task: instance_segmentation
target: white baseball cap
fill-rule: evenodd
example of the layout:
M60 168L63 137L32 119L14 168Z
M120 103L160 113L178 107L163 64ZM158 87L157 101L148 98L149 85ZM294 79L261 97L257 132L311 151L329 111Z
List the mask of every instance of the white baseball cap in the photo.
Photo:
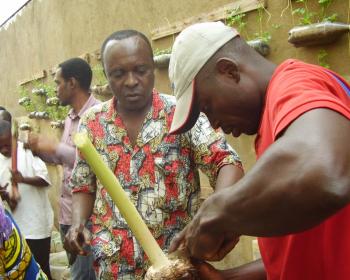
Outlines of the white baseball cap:
M233 38L239 35L236 29L225 25L221 22L205 22L192 25L183 30L177 37L173 46L169 66L169 77L177 101L174 115L169 133L178 134L186 131L192 127L198 118L199 112L198 108L193 108L194 94L194 80L197 74L209 59L224 45Z

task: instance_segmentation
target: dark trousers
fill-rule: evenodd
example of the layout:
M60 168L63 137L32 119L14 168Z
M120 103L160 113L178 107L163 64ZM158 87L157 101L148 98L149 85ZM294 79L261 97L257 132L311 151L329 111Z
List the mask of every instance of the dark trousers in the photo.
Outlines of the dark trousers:
M26 239L28 245L35 259L40 266L43 271L47 276L49 280L53 279L51 277L49 261L50 253L51 237L47 237L49 238L41 239Z
M70 266L71 278L73 280L96 280L95 272L93 268L93 257L92 255L84 256L78 255L74 263ZM68 231L70 227L70 225L66 225L60 224L60 231L62 242L64 242L64 238ZM67 254L68 260L70 256L68 252L66 252Z

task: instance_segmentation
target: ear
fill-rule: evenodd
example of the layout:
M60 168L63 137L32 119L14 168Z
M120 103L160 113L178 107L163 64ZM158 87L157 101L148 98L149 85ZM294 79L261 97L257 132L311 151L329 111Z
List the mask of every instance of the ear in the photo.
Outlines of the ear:
M78 85L78 80L77 82L76 78L72 77L70 78L69 78L68 82L69 86L73 89L77 87Z
M235 80L235 81L237 84L240 80L240 75L238 67L238 63L234 60L229 58L224 57L219 59L216 62L216 68L219 74L225 75L227 78Z

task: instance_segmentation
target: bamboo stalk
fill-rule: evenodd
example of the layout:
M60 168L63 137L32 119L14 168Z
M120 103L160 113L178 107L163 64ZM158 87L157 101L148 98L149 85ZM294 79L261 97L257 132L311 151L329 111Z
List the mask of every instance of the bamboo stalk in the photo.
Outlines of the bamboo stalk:
M101 157L96 150L85 133L77 133L74 137L74 142L83 155L95 174L109 194L132 231L136 238L139 242L152 263L153 267L158 268L169 266L170 262L149 230L136 208L132 203L126 193L113 173L103 161Z

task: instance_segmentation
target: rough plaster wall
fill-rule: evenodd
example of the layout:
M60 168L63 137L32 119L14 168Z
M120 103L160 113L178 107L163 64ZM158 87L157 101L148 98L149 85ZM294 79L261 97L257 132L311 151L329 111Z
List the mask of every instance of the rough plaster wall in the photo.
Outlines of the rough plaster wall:
M62 61L71 57L93 52L98 49L106 36L119 29L130 28L137 29L149 36L153 29L203 13L209 12L218 7L233 2L221 0L150 0L146 1L140 0L32 0L8 27L0 29L0 66L3 70L0 76L1 89L0 94L1 100L0 104L10 108L13 113L18 116L25 114L24 110L17 105L18 94L17 87L19 82L44 69L48 70ZM300 59L313 63L317 63L317 54L320 49L324 49L329 53L328 62L332 69L349 78L349 37L344 35L332 45L309 48L295 48L287 42L288 32L298 21L296 16L292 18L290 9L286 9L288 0L268 0L268 11L272 16L266 23L267 13L264 15L263 30L271 32L272 38L270 44L272 53L267 57L276 63L291 57ZM222 262L217 266L226 267L242 264L252 259L252 238L244 237L235 250ZM246 171L254 164L255 160L253 145L253 137L243 136L237 139L227 136L228 140L239 153L243 161ZM339 14L339 21L348 22L348 1L334 0L330 10ZM163 92L170 92L169 83L166 70L156 70L156 87ZM253 34L259 30L256 11L247 14L248 25L247 34ZM169 36L152 42L154 48L169 48L172 44L175 36ZM60 180L60 170L49 167L52 176L57 184ZM47 133L58 133L41 124L45 128L40 131ZM53 189L51 197L58 196L57 189ZM273 24L281 24L278 29L274 28ZM309 0L311 6L317 0ZM203 177L203 185L207 184ZM280 15L285 8L284 15ZM295 1L291 1L295 7Z
M229 2L221 0L211 1L196 1L197 5L193 5L193 1L175 0L168 1L118 0L96 0L32 0L12 22L0 29L0 67L5 70L0 77L1 90L0 95L2 97L1 104L10 108L15 115L20 115L25 112L17 105L18 94L17 90L19 82L29 78L44 69L49 69L66 59L99 49L103 40L111 33L119 29L131 28L140 30L149 36L151 30L175 19L177 14L187 17L194 13L200 13Z

